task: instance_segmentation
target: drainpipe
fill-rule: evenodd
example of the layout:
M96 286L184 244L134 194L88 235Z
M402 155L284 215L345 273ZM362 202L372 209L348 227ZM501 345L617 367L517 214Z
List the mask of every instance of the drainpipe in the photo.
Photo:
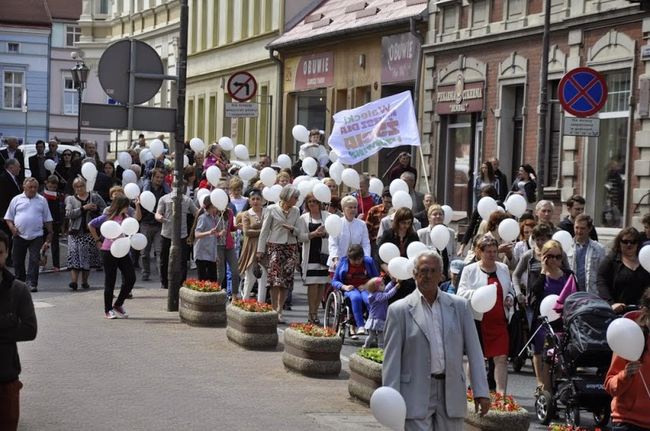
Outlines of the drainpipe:
M45 128L45 134L44 138L45 142L48 142L50 138L49 129L50 131L50 112L52 84L51 85L52 63L52 27L50 27L50 33L48 36L48 51L47 74L47 92L46 113L45 117L46 121ZM27 119L27 113L25 118Z
M272 61L277 64L278 68L277 97L276 107L277 113L276 128L277 126L276 135L276 147L274 152L268 151L272 154L272 158L274 161L278 154L282 152L281 150L283 143L283 114L284 70L284 62L274 54L277 50L271 49L269 51L269 56Z
M419 44L417 61L416 66L416 76L414 86L413 102L416 120L420 124L419 111L420 95L422 68L422 63L423 51L422 46L424 42L424 37L416 28L416 21L421 21L422 17L420 16L409 18L409 33L419 40ZM429 182L429 179L426 173L428 169L426 165L421 145L420 145L419 149L421 164L422 162L422 174L424 175L425 179L427 193L431 193ZM418 147L413 146L411 149L411 156L412 160L416 160L417 158L416 152L418 151Z

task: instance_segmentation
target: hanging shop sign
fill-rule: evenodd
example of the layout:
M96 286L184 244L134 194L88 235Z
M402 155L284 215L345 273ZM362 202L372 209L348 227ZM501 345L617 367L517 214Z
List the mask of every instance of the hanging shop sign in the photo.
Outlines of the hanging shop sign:
M479 112L483 110L484 81L479 82L465 83L463 75L459 73L455 85L439 86L436 95L436 112L441 115L475 112Z
M295 72L295 81L294 90L306 90L333 86L334 77L334 57L332 52L326 52L301 57L297 64Z
M420 43L418 39L410 33L400 34L382 37L382 67L381 80L382 84L398 83L403 82L414 81L418 72L417 65L418 57L420 50Z

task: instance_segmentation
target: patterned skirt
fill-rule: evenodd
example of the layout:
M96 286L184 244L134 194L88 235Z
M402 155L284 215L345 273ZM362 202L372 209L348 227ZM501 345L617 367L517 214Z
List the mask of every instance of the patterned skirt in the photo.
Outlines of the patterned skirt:
M85 233L77 235L68 235L68 260L67 265L69 269L89 271L91 268L100 266L99 251L90 233Z
M285 244L267 243L267 250L269 255L268 270L268 285L291 289L293 289L294 273L299 261L298 256L298 244Z

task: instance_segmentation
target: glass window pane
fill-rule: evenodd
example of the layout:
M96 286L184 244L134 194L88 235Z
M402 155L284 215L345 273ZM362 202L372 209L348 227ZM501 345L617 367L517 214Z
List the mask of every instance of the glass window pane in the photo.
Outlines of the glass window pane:
M602 166L606 168L596 170L595 218L598 225L610 227L622 227L623 219L626 172L628 117L619 118L601 119L600 126L600 136L598 140L598 150L596 166Z

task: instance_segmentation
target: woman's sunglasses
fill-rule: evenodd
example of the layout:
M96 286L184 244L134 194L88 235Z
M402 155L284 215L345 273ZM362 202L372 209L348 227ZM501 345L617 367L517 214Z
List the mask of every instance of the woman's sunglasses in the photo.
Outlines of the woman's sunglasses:
M638 241L636 240L620 240L621 244L628 245L634 245L638 244Z
M563 256L560 254L547 254L546 256L545 254L545 258L550 259L562 260Z

